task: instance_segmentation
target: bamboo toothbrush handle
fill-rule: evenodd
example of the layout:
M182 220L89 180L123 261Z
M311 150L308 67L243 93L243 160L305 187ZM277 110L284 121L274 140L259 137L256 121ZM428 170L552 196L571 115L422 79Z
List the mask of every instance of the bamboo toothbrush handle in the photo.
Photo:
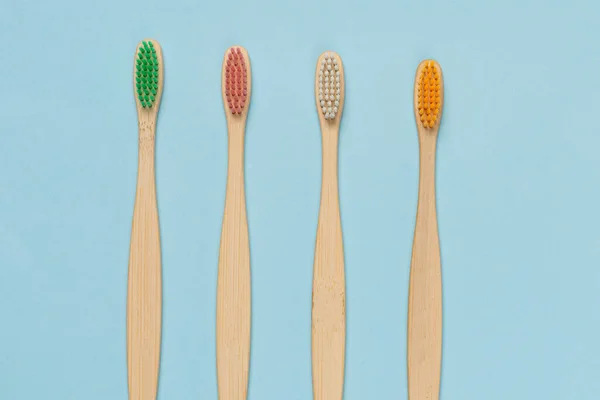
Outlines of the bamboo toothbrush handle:
M216 341L219 400L245 400L247 396L250 344L251 302L251 291L249 243L244 188L244 132L229 132L228 168L225 207L223 220L218 269Z
M435 190L435 165L436 135L425 134L420 136L420 171L418 204L411 264L410 276L408 316L408 382L409 400L437 400L439 396L442 341L442 293L440 249L437 224Z
M323 135L323 155L321 199L316 242L313 278L312 333L312 367L314 400L341 400L343 395L345 352L345 288L343 242L341 226L338 190L337 165L337 135L328 132Z
M160 353L162 292L161 287L161 261L159 227L155 185L154 154L155 122L144 120L139 123L139 143L138 176L131 237L128 284L127 315L128 377L130 400L156 400Z

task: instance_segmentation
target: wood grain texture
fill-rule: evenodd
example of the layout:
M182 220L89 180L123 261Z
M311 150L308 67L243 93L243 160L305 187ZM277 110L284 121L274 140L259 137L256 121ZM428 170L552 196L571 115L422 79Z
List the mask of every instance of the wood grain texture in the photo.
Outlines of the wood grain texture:
M344 79L344 71L341 58L336 53L329 52L337 57L340 65L341 95L337 116L332 120L325 120L318 100L318 70L325 53L320 56L317 62L317 70L315 78L315 93L322 137L322 186L315 251L313 278L312 331L312 360L313 394L315 400L341 400L343 396L345 356L345 285L343 241L340 214L338 186L338 145L340 125L345 96Z
M139 142L137 185L131 235L128 281L127 316L128 382L130 400L156 400L160 355L162 298L161 279L161 260L159 223L156 196L155 175L155 147L156 121L162 93L164 72L162 52L158 43L152 40L157 52L157 58L159 62L159 88L154 106L150 108L142 108L135 92L135 66L134 70L134 94L138 116ZM135 49L137 54L139 47Z
M407 347L408 388L409 400L439 400L442 347L442 291L440 249L438 233L436 209L435 184L436 146L441 117L441 110L437 121L432 128L424 128L420 122L417 104L418 95L416 81L414 99L420 151L420 171L417 213L410 271ZM443 80L441 77L441 104L443 107ZM426 61L419 65L416 76L418 77ZM436 64L441 76L441 68Z
M241 115L232 115L227 106L225 91L225 65L229 48L225 54L222 75L222 91L228 130L228 167L226 193L220 248L218 268L216 342L217 358L218 392L219 400L245 400L247 395L250 348L251 295L250 256L244 184L244 144L245 128L251 95L251 79L250 62L247 51L239 46L232 46L240 49L246 62L248 77L248 92L246 105Z

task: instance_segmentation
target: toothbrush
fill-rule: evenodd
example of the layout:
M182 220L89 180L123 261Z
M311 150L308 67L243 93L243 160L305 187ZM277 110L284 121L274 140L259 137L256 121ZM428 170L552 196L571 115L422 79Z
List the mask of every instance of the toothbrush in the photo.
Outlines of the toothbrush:
M312 360L313 392L315 400L341 400L343 395L345 352L345 288L343 242L340 216L338 186L338 144L340 124L344 101L344 72L341 59L335 52L325 52L318 58L315 83L316 102L321 129L322 141L322 184L320 206L315 251L313 278L312 335Z
M222 71L222 93L228 130L228 170L218 269L216 340L218 386L219 400L245 400L247 395L250 343L251 301L251 286L249 244L244 187L244 137L251 91L251 75L249 58L246 50L238 45L227 50L224 59Z
M414 108L418 132L420 153L420 170L418 203L411 263L408 310L407 361L409 400L437 400L439 396L442 346L442 293L440 249L437 224L435 190L435 168L436 146L442 111L444 93L442 72L438 63L432 60L425 60L418 66L414 91Z
M163 61L161 47L155 40L144 40L137 46L134 71L134 88L138 118L139 137L137 185L131 235L128 279L127 322L128 382L130 400L156 400L160 354L162 293L161 284L161 261L159 223L156 198L155 177L155 146L156 120L162 95L163 81Z

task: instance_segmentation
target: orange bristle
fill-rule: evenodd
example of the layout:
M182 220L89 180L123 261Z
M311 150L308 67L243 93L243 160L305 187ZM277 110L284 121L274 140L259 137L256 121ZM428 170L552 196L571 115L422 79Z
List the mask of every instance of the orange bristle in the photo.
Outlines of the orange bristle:
M433 60L426 61L419 75L417 85L418 89L417 104L418 112L421 124L425 128L433 128L437 122L439 118L441 106L441 96L440 73L439 68Z

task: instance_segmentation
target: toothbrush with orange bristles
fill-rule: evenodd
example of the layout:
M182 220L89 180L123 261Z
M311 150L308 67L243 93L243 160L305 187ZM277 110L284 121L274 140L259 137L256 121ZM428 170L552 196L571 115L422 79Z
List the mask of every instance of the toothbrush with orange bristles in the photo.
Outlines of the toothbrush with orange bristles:
M442 347L442 290L440 249L437 222L435 188L436 145L442 112L444 93L442 72L438 63L432 60L425 60L418 66L414 90L414 108L418 132L420 153L420 165L418 203L410 271L407 344L408 400L439 400Z
M345 93L344 86L344 72L341 58L335 52L325 52L318 59L315 83L315 92L322 139L322 188L315 251L313 278L312 332L312 367L314 400L341 400L343 395L345 352L345 287L343 241L340 214L338 188L338 140Z
M218 268L216 342L218 389L219 400L245 400L247 396L250 346L251 300L250 259L244 183L244 148L245 130L251 91L251 78L250 63L247 51L243 47L235 46L227 50L224 58L222 72L222 93L228 130L228 167L224 214L223 218Z

